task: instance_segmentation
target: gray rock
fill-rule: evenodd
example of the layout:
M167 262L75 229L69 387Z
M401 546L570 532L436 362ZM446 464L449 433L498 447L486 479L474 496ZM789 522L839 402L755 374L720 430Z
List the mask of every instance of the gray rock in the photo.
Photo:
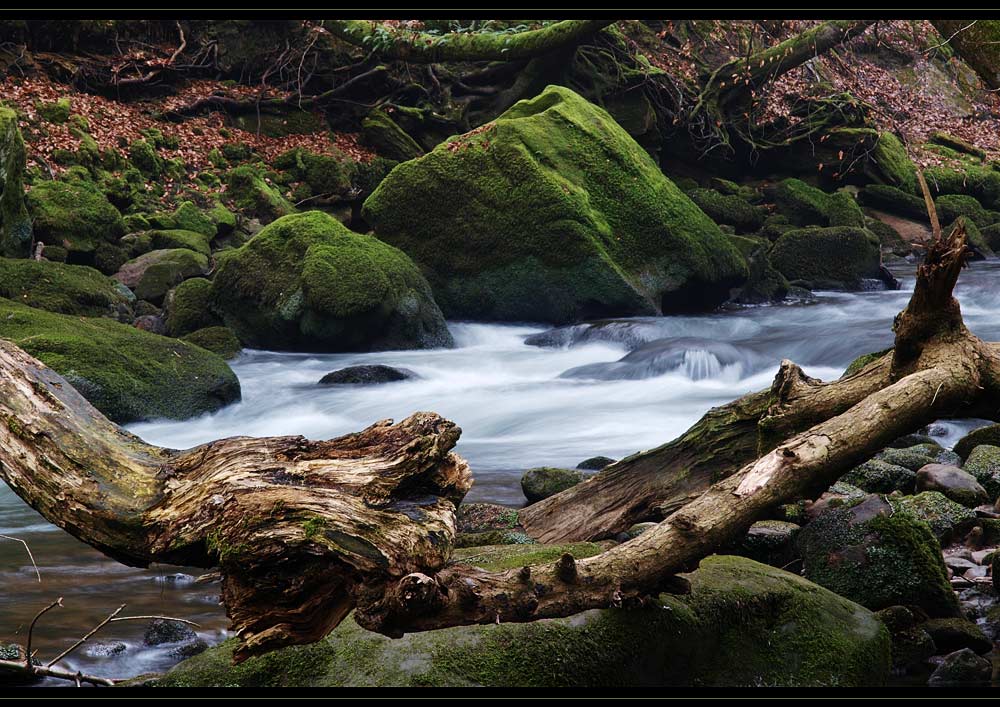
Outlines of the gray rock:
M925 465L937 462L937 455L943 450L935 444L921 444L902 449L891 448L881 451L875 458L895 465L904 467L915 472Z
M534 503L554 495L579 483L584 479L581 471L548 467L539 467L527 471L521 478L521 488L529 503Z
M946 566L959 575L963 574L964 572L977 566L977 563L971 561L963 558L951 556L946 556L944 558Z
M103 658L110 657L124 653L128 648L127 644L121 641L106 641L93 644L84 649L85 655L94 658Z
M189 625L176 621L160 619L154 619L145 630L143 641L146 646L155 646L170 643L177 643L198 640L197 635Z
M895 491L901 491L908 492L912 490L917 476L913 470L881 459L873 459L863 463L842 477L843 481L871 493L891 493Z
M981 657L969 648L964 648L947 655L941 663L934 671L928 681L928 685L934 686L949 685L967 685L988 683L992 675L992 665L990 661Z
M576 468L580 470L590 470L595 471L600 470L611 464L615 463L617 460L604 456L596 456L587 459L579 463Z
M971 474L957 467L934 463L924 466L917 472L915 488L917 492L928 491L938 491L948 498L964 506L973 508L988 501L988 495L986 491Z

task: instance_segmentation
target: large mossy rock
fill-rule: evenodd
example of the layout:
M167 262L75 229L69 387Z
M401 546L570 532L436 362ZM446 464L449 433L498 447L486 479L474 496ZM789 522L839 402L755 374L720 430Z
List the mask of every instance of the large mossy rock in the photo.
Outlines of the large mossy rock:
M808 579L874 610L900 605L918 605L931 616L950 617L959 615L959 605L949 583L938 540L929 525L903 509L895 509L878 495L870 495L854 505L847 504L825 511L807 525L799 535L797 542L803 561L803 575Z
M772 264L789 282L812 289L862 290L866 287L866 280L880 279L881 256L878 238L867 229L851 227L810 227L787 232L778 239L770 254Z
M27 193L27 204L33 220L35 239L43 243L65 248L70 255L71 261L86 264L94 263L101 247L114 246L125 231L124 221L120 213L93 183L83 180L67 181L47 181L36 185Z
M408 253L425 271L443 311L448 317L562 323L591 318L709 309L723 302L748 277L745 260L714 223L668 179L642 148L604 111L565 87L549 86L537 98L520 101L494 121L466 134L450 138L426 155L396 166L364 203L363 215L379 237Z
M157 304L161 303L168 292L185 280L203 275L209 271L209 260L206 255L184 248L175 248L151 251L125 263L113 278L131 289L138 298Z
M396 640L362 630L350 617L328 637L314 645L288 648L232 666L232 640L185 661L151 684L158 686L457 686L535 687L828 685L849 686L883 684L890 667L889 633L870 611L790 573L740 557L712 556L702 561L699 569L689 576L693 593L684 597L662 595L649 608L633 610L592 610L572 617L521 624L471 626L408 634ZM537 555L539 546L506 546L507 552Z
M0 298L0 337L10 340L60 374L107 417L121 424L152 418L182 419L217 409L240 398L240 385L235 375L220 356L181 341L160 336L104 318L88 318L51 313Z
M70 265L55 262L0 258L0 298L5 298L36 308L63 314L92 317L107 317L130 320L133 300L130 291L91 267Z
M209 295L213 308L246 345L285 350L335 351L426 348L452 345L452 339L428 285L415 264L404 253L374 237L353 232L325 212L313 211L284 217L267 226L239 249L224 253Z
M9 257L25 257L29 256L32 237L32 224L24 203L23 173L25 168L26 156L24 143L18 127L16 111L0 105L0 256Z

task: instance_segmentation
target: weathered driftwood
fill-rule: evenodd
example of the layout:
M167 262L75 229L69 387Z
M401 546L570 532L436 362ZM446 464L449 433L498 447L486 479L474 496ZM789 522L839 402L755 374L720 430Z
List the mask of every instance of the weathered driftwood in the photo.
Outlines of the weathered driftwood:
M794 363L783 361L772 388L710 413L689 434L651 454L623 461L586 483L524 512L526 529L545 540L595 536L595 522L617 529L634 511L631 498L655 491L641 502L649 510L657 502L666 516L656 527L597 556L577 561L567 555L552 563L499 572L448 563L455 531L454 507L470 485L468 466L451 452L459 428L431 413L418 413L396 425L383 421L357 434L319 443L299 437L225 439L182 452L150 446L107 421L54 373L10 344L0 344L0 476L47 518L115 558L132 565L159 562L222 566L226 607L242 642L236 660L280 646L320 639L353 608L362 626L390 635L455 625L566 616L590 608L635 605L654 592L685 590L675 576L739 534L779 503L819 494L845 472L899 436L940 417L961 414L996 417L1000 385L1000 347L980 341L966 329L952 291L967 254L963 227L930 244L908 307L897 317L895 350L843 380L825 385L805 376Z
M223 569L223 597L234 628L242 640L241 657L293 643L311 642L324 636L350 611L358 584L421 572L434 572L448 561L455 532L455 507L472 483L466 462L451 452L460 428L432 413L416 413L398 424L381 421L361 432L326 441L311 441L301 437L228 438L183 451L153 447L108 421L57 374L7 341L0 341L0 475L16 493L52 522L120 562L138 567L157 562Z

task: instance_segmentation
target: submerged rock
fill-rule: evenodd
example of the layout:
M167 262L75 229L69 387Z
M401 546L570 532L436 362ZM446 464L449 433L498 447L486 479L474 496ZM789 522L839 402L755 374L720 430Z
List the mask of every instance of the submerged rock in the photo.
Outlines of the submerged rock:
M369 235L354 233L326 213L314 211L284 217L267 226L240 248L226 252L213 279L210 297L212 308L246 345L286 350L335 351L430 348L454 344L444 320L420 271L404 253Z
M725 367L739 365L741 373L750 368L756 358L754 354L743 351L729 343L694 337L684 337L672 339L663 339L643 344L616 362L586 364L560 373L560 378L575 378L605 380L633 380L654 377L673 371L678 371L695 381L720 376Z
M593 610L570 617L519 624L468 626L408 634L397 640L363 630L349 617L322 642L287 648L232 666L232 640L180 664L160 678L144 682L154 686L238 685L243 686L453 686L544 687L621 686L880 685L886 680L890 664L889 635L882 623L868 610L790 573L739 557L715 556L704 559L697 571L687 576L693 592L685 597L663 594L650 608ZM516 568L547 546L508 546L505 551L523 553L506 564ZM567 549L557 546L549 554L552 560ZM473 562L477 552L488 548L467 549Z
M416 377L413 373L405 369L400 369L384 365L357 365L338 370L325 375L319 380L319 385L341 385L345 384L362 385L368 385L407 380Z
M521 479L521 488L529 504L545 499L577 484L584 480L581 471L548 467L540 467L531 469L525 472Z
M520 101L496 119L464 135L452 137L425 156L398 164L364 203L363 214L378 237L408 252L425 271L446 316L485 320L569 322L598 317L646 315L711 308L727 300L731 290L747 279L747 263L716 224L667 178L647 153L604 111L565 87L549 86L536 98Z

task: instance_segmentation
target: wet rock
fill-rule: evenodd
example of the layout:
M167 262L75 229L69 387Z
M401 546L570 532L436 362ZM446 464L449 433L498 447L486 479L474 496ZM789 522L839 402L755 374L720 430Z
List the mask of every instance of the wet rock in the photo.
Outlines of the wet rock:
M917 471L915 488L917 492L928 491L938 491L948 498L964 506L972 508L984 503L988 500L987 492L976 480L972 475L957 467L941 464L928 464Z
M805 514L807 521L811 521L828 510L852 504L865 498L867 493L856 486L839 480L825 492L815 501L806 505Z
M624 534L627 539L631 539L636 537L656 526L659 524L652 522L643 522L632 525Z
M190 641L171 649L168 654L173 658L180 660L192 657L201 653L208 649L208 643L199 637L196 640Z
M717 377L725 367L739 365L741 371L750 370L756 357L752 352L743 351L729 343L696 337L680 337L653 341L640 346L617 361L587 364L570 369L560 374L560 378L576 378L600 380L633 380L650 378L674 371L679 371L693 380L699 380Z
M137 328L152 333L165 336L167 333L167 327L162 317L153 315L144 315L136 318L132 324Z
M963 577L971 582L975 582L979 579L986 577L988 573L987 567L977 565L964 571L962 574Z
M400 369L384 365L357 365L338 370L327 374L319 381L319 385L340 385L344 384L359 385L368 385L399 381L415 378L415 374L405 369Z
M875 458L894 465L901 466L916 472L925 465L937 463L937 455L942 449L935 444L926 445L922 444L903 449L890 448L882 451Z
M604 456L596 456L587 459L579 463L576 468L580 470L589 470L593 471L600 470L611 464L615 463L617 460Z
M928 681L929 686L986 684L992 676L992 665L989 660L981 657L967 647L947 655L941 663L934 671Z
M945 565L957 575L962 575L966 571L975 567L977 567L977 563L961 557L951 556L946 555L944 558Z
M128 645L121 641L107 641L96 643L85 648L84 652L88 657L97 658L105 658L119 655L127 651Z
M939 543L928 525L909 513L898 511L878 495L870 495L852 505L827 510L811 521L799 534L796 544L803 559L803 575L808 579L874 610L896 605L918 606L930 616L951 617L959 616L959 605L949 582Z
M997 548L989 548L971 552L971 558L973 562L979 565L988 565L992 560L993 554L997 552Z
M191 627L178 621L159 619L155 619L149 625L144 634L143 641L145 646L155 646L170 643L175 643L198 640L197 635Z
M521 488L529 504L534 503L554 495L579 483L584 479L581 471L548 467L539 467L527 471L521 478Z
M171 573L173 574L160 575L154 578L154 581L159 584L174 586L187 586L195 583L196 579L191 575L183 573Z

